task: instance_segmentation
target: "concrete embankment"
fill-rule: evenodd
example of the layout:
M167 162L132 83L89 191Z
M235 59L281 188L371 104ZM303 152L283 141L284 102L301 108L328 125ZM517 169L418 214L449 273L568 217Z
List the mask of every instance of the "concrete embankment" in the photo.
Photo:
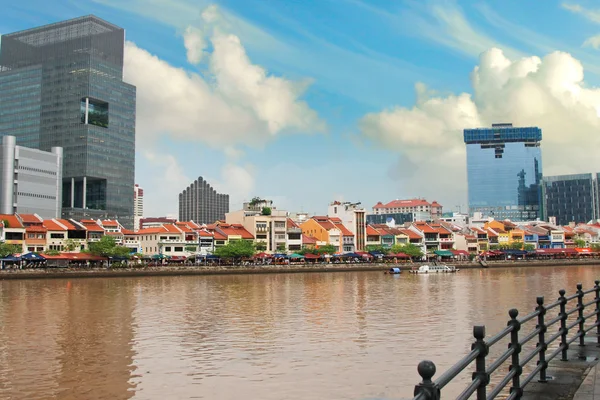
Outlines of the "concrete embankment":
M21 279L70 278L111 277L171 276L196 275L219 275L252 274L293 273L322 272L375 271L385 271L392 267L400 267L404 272L421 264L402 264L380 263L378 264L337 264L291 265L235 266L175 266L171 265L156 267L110 268L87 269L83 268L48 268L44 269L38 268L18 270L14 269L0 271L0 280ZM572 265L600 266L600 259L593 259L589 260L561 260L527 261L516 262L504 261L488 262L488 268L523 267L540 267ZM478 269L483 267L477 263L451 263L461 269Z

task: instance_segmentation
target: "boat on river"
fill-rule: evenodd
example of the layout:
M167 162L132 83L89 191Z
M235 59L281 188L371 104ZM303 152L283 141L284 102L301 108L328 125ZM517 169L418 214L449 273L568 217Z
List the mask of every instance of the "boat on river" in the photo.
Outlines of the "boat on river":
M443 265L430 265L426 264L419 267L418 268L414 268L409 271L411 273L418 274L441 273L455 273L459 271L455 266Z
M394 267L392 268L391 268L387 271L384 273L389 274L399 274L401 273L401 269L398 267Z

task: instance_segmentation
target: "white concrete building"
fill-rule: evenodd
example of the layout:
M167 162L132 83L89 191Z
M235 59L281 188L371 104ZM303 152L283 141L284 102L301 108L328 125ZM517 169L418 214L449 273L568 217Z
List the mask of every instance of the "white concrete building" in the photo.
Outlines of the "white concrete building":
M140 221L143 217L144 213L143 209L144 201L143 203L144 196L144 192L142 188L136 183L134 186L134 231L141 229L140 225Z
M333 201L335 202L330 203L328 209L328 217L333 218L339 218L344 227L346 227L353 235L353 250L349 251L364 251L366 244L366 210L357 203ZM350 247L350 242L346 244Z
M52 147L51 152L28 148L16 145L16 138L12 136L3 136L0 148L0 214L35 214L47 219L60 218L62 203L62 177L63 151L62 147Z

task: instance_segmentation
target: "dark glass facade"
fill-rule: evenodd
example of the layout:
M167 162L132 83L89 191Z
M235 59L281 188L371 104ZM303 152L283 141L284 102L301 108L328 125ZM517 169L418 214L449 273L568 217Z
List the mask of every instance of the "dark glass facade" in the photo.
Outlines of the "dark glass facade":
M123 82L124 30L93 15L2 36L0 52L0 133L17 136L17 144L49 151L54 146L64 147L63 179L63 218L116 218L126 227L133 228L133 193L135 169L135 87Z
M471 214L478 212L498 220L509 219L513 221L525 221L543 218L542 173L542 161L540 145L542 137L541 129L534 127L517 128L509 124L494 124L492 128L464 129L464 138L467 148L467 166L469 210Z
M597 198L598 194L597 179L597 174L582 174L555 176L544 177L544 193L546 205L545 211L547 218L556 217L556 223L560 225L566 225L571 222L582 223L586 223L591 220L598 218L598 205Z
M366 219L367 224L385 224L389 222L394 221L396 225L401 225L407 222L414 222L413 213L388 213L384 214L367 214Z
M179 221L193 221L200 224L211 224L219 220L225 220L225 214L229 212L229 194L219 194L207 181L200 177L187 188L183 192L179 194Z

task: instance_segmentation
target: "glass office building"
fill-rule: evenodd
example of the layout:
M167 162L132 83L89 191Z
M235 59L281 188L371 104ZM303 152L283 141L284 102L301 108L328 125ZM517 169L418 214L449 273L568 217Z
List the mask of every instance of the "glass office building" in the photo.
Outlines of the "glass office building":
M495 124L490 128L464 129L464 138L467 148L468 201L471 215L477 212L498 220L509 219L513 221L522 221L535 220L543 217L542 174L542 162L540 145L542 137L541 129L534 127L514 127L510 124Z
M117 218L125 227L133 228L133 199L135 152L135 87L123 82L124 30L93 15L5 35L0 38L0 134L16 136L18 145L49 151L53 147L64 148L62 214L66 218Z
M586 173L588 174L580 174L543 177L543 186L545 202L545 208L546 218L556 218L556 223L560 225L566 225L572 222L579 223L586 223L593 219L599 219L598 198L598 174Z

